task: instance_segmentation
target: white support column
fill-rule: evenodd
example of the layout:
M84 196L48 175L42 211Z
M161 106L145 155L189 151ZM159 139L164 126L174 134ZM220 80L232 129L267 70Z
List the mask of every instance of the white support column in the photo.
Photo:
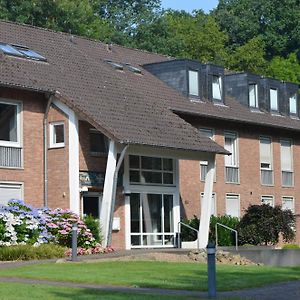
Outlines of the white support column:
M79 180L79 139L78 122L78 118L75 112L70 108L63 103L57 100L54 100L53 103L68 116L69 120L68 124L69 126L69 184L70 210L78 214L80 213L80 200L79 187L80 189Z
M210 159L208 159L208 170L205 181L204 194L201 209L201 214L199 227L198 244L199 248L206 248L208 242L210 222L211 213L212 205L212 198L214 178L215 168L215 155L212 155Z
M110 140L109 145L109 150L106 169L104 185L103 193L103 197L100 217L101 223L101 227L103 238L103 246L106 246L108 237L109 225L110 216L112 201L113 194L114 176L116 168L117 152L116 145L114 141Z

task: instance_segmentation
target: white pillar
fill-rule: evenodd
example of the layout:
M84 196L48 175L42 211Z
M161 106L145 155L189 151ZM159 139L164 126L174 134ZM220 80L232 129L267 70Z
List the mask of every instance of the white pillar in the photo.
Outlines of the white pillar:
M198 244L199 248L206 248L208 241L209 233L210 221L212 206L212 200L213 188L215 168L215 155L212 155L210 159L208 159L208 170L205 181L204 194L202 203L201 208L201 214L199 227Z
M69 192L70 210L78 214L80 213L80 196L79 191L80 193L79 174L79 137L78 122L78 118L75 112L70 108L63 103L58 100L54 100L53 103L68 116L69 122L68 121L69 129Z
M100 216L102 236L103 236L103 246L106 246L108 237L109 225L110 216L112 201L113 194L114 176L116 168L117 152L116 146L114 141L110 140L109 145L109 150L106 168L105 179L104 184L102 204Z

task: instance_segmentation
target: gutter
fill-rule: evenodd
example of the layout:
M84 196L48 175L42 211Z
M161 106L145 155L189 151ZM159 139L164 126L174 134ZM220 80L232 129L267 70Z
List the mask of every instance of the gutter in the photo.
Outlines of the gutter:
M48 116L50 108L51 105L54 97L54 95L50 95L48 99L48 100L44 116L43 121L44 138L43 145L44 173L44 207L47 208L48 208L48 125Z
M114 173L113 184L112 199L110 212L109 217L108 235L107 240L107 246L110 247L112 242L112 229L114 214L115 204L116 200L117 184L119 170L123 161L127 150L129 146L128 143L124 148L121 153Z

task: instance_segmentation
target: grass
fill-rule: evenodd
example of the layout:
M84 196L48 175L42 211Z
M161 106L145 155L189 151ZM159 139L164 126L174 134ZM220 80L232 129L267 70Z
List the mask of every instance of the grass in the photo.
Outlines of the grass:
M84 283L126 286L137 287L146 287L179 289L207 291L207 273L205 264L136 261L134 262L107 261L105 262L81 263L47 264L29 265L20 267L5 269L1 269L1 276L10 277L16 277L36 279L44 279L56 281L67 281ZM300 267L285 267L249 266L217 265L217 287L218 291L225 291L262 286L267 284L295 280L300 280Z
M121 293L117 292L101 291L92 289L74 288L61 287L45 285L24 284L16 283L0 283L0 299L11 300L18 300L29 299L33 300L37 299L50 300L70 299L74 300L78 299L83 300L83 299L90 300L98 299L109 300L153 300L154 298L164 300L175 300L196 299L191 297L181 296L169 296L146 294Z

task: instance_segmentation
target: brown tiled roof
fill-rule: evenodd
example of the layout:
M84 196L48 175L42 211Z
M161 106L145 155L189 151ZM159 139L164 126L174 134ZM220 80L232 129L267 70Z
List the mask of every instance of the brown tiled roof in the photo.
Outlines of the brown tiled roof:
M183 103L186 99L168 87L158 79L143 69L141 75L135 74L124 67L124 71L117 71L104 60L110 60L120 63L129 63L137 67L147 63L157 62L169 59L164 56L114 45L109 50L106 44L79 37L72 37L68 34L2 21L0 25L0 42L24 45L46 57L47 62L41 62L4 55L0 56L0 84L42 91L56 92L58 96L83 117L92 123L95 127L120 143L147 145L193 151L199 151L219 153L227 153L222 147L209 139L200 135L198 131L174 113L168 107L169 103Z

